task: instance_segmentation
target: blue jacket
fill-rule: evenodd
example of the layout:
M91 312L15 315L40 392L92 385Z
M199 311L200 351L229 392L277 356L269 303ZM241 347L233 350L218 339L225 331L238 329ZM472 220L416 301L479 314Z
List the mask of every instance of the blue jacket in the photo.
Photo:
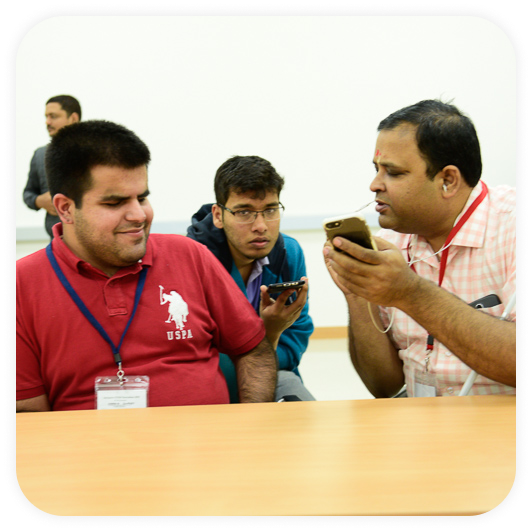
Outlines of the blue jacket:
M303 252L298 242L293 238L281 233L274 247L268 256L269 264L264 266L262 274L262 284L266 285L283 281L299 280L302 276L306 276L306 268ZM243 292L246 293L244 282L232 258L223 229L216 228L213 223L211 210L212 204L205 204L192 218L192 225L187 228L187 236L207 246L221 262ZM298 366L303 354L307 349L310 336L314 329L313 323L308 311L309 306L308 299L299 317L294 324L282 333L277 348L277 355L280 369L292 371L299 376ZM255 309L259 314L259 308Z

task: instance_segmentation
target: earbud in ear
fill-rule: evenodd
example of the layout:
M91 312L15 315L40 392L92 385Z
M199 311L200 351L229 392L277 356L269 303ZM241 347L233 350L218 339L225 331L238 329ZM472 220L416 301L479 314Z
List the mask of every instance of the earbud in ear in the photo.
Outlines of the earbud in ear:
M445 184L443 184L443 189L446 193L447 191L447 185Z

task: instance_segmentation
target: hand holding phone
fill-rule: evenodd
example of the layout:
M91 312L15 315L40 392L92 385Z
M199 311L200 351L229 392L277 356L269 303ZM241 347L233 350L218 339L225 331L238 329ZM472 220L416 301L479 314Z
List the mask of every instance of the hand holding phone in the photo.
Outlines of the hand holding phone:
M350 241L369 249L379 250L378 249L364 217L360 214L354 213L342 216L334 217L323 220L323 226L328 240L332 243L333 239L337 236L343 237Z
M308 292L308 278L304 276L300 280L274 284L269 286L265 285L261 286L260 316L264 323L267 337L274 348L276 348L282 333L291 326L300 316L306 304Z

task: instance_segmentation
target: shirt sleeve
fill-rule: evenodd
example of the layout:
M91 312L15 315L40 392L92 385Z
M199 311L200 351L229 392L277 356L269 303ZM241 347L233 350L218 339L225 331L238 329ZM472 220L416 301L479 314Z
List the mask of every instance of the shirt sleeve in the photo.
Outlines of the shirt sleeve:
M203 287L204 292L211 316L216 324L216 329L214 333L214 342L217 349L221 352L236 356L241 355L253 350L265 338L265 330L263 322L235 282L217 258L202 244L195 243L201 256Z
M24 311L25 305L31 305L31 300L24 297L24 291L19 282L21 276L17 275L16 319L16 400L28 399L34 397L45 394L46 391L42 380L38 348L31 336L26 320L26 315Z
M26 185L23 192L23 200L28 207L34 210L39 210L35 203L37 196L43 193L41 190L41 186L39 176L39 163L38 161L39 157L37 151L33 154L30 164L30 168Z
M505 309L506 307L516 292L516 214L514 210L508 218L506 230L501 232L506 239L504 248L506 251L505 255L506 265L506 281L503 287L502 302ZM516 308L515 304L512 310L506 319L509 321L516 321Z

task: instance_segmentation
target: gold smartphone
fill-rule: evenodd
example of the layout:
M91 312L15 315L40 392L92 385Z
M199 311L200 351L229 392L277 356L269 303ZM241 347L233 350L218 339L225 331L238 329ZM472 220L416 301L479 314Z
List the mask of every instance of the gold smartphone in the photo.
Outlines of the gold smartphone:
M370 249L378 250L369 228L363 215L355 213L342 216L334 217L323 220L323 226L328 239L331 243L335 236L339 236L347 239L357 244Z

